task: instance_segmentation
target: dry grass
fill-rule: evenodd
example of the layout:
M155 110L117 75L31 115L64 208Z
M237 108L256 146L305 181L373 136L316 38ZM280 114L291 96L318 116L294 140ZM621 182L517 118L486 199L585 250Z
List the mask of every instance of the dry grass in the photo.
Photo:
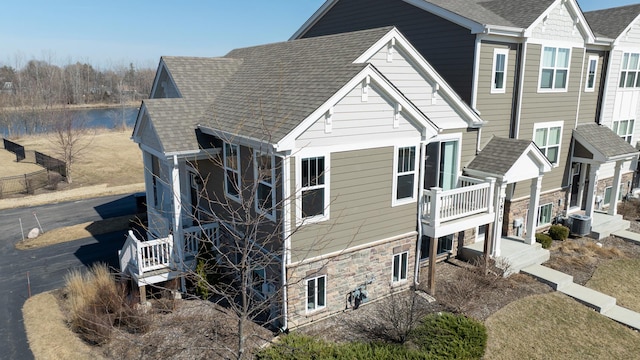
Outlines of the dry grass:
M91 222L87 222L71 226L58 228L48 231L36 238L32 239L27 239L16 243L16 248L20 250L25 250L38 248L60 243L73 241L89 237L128 229L132 222L140 223L135 216L126 215L126 216L117 217L101 220Z
M105 184L112 186L135 184L143 182L143 166L141 152L136 144L130 139L131 133L130 129L123 131L109 131L103 129L95 131L95 135L86 136L86 140L91 142L79 157L73 168L73 187L78 187ZM36 150L55 157L57 152L51 137L46 135L20 137L12 140L30 150ZM5 163L0 157L0 164L4 169ZM23 170L18 173L24 173L34 170ZM34 165L18 163L17 165Z
M29 173L39 171L43 169L38 165L30 163L16 162L16 158L15 154L3 149L0 149L0 165L2 169L2 173L1 177L6 177L22 175Z
M568 274L573 276L576 283L583 285L589 280L596 269L604 261L608 261L627 257L624 251L619 248L619 242L602 240L603 245L599 246L594 240L585 238L579 238L562 241L554 241L551 249L551 260L545 264L554 269Z
M489 337L485 359L626 359L636 358L640 350L640 334L581 305L565 295L557 293L531 296L511 303L487 319L486 323Z
M58 304L56 297L52 293L48 292L36 295L28 299L25 303L22 310L26 332L30 348L33 353L35 359L57 359L61 360L86 359L93 359L100 360L104 358L97 350L81 341L75 334L71 332L66 323L65 318Z
M640 269L640 259L624 259L605 263L598 267L591 279L587 284L588 287L614 297L617 299L617 304L640 313L640 304L637 300L640 293L640 278L638 275L638 269Z

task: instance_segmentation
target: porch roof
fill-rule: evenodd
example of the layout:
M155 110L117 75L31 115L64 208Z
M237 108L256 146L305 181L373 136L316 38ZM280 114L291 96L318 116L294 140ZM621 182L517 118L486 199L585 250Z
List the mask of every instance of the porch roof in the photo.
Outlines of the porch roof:
M542 173L550 171L552 166L546 157L532 141L520 139L502 138L494 136L474 159L465 169L465 172L471 175L479 177L496 177L504 182L511 183L533 178L538 177Z
M592 155L592 159L599 162L606 162L636 157L639 155L637 150L623 139L607 127L593 123L580 125L573 131L574 139L588 151Z

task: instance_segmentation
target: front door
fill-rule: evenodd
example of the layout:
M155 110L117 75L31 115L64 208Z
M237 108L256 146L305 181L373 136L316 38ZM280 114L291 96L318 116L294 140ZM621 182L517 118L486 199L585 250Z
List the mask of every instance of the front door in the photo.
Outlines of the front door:
M575 208L584 209L586 205L587 192L588 186L588 178L582 174L587 171L588 164L577 163L573 162L571 170L571 189L570 208ZM584 185L580 187L580 180L582 177L584 180Z
M458 170L458 140L448 140L446 141L438 141L427 144L427 149L425 159L425 166L424 189L430 189L433 187L439 187L445 190L454 189L456 185Z

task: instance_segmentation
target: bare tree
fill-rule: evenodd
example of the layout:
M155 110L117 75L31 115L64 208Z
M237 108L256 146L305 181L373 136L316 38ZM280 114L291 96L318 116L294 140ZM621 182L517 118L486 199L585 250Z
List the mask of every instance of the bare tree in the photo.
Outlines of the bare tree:
M51 116L52 131L50 134L50 140L54 146L54 152L61 160L65 162L65 169L67 182L71 184L73 180L72 172L73 166L86 148L90 145L92 138L92 131L87 126L87 119L83 115L69 111L66 107L59 110L54 110L47 113Z

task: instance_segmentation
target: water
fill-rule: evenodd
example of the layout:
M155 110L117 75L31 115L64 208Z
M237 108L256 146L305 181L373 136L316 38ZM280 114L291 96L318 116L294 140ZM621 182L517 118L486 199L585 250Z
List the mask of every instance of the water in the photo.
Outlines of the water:
M132 107L127 107L123 108L100 108L71 110L70 112L74 116L86 119L84 125L90 128L105 128L109 129L121 127L123 120L127 127L132 127L135 123L138 112L138 108ZM27 133L24 123L29 123L30 128L29 133L41 133L46 132L47 128L43 124L39 124L32 114L28 113L12 113L10 119L0 119L0 133L4 137L20 135ZM3 120L10 124L2 123Z

